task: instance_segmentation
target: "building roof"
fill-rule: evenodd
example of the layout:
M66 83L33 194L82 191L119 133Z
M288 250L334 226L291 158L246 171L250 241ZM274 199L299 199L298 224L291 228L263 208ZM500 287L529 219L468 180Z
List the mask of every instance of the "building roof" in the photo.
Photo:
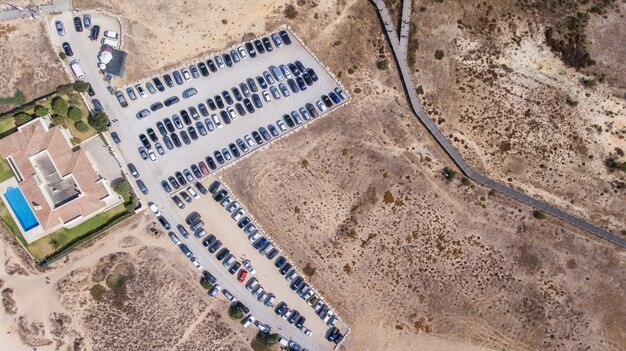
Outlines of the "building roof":
M10 157L23 179L18 185L22 191L43 229L47 231L81 216L85 217L107 206L104 200L109 194L85 153L80 147L73 147L61 128L54 126L49 128L49 121L39 118L34 121L20 127L18 131L0 140L0 155L5 158Z

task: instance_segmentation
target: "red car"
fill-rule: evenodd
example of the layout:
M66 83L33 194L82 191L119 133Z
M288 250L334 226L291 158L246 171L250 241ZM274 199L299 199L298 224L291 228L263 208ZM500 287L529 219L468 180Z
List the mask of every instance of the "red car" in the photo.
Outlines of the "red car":
M207 166L204 161L202 161L198 163L200 169L204 176L209 174L209 170L208 170Z
M239 274L238 279L239 282L244 282L247 276L247 271L242 269Z

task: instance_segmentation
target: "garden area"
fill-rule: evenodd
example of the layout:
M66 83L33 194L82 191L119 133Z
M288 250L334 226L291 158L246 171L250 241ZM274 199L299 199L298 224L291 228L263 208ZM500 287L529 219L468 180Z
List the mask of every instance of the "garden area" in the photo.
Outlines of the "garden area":
M0 137L13 133L17 127L30 121L35 118L41 117L50 114L53 123L69 130L72 136L72 143L77 144L91 137L99 132L106 130L108 122L108 119L105 114L101 112L97 112L91 115L80 94L87 91L89 87L88 83L78 81L71 84L59 86L56 91L48 96L21 106L12 111L0 116Z

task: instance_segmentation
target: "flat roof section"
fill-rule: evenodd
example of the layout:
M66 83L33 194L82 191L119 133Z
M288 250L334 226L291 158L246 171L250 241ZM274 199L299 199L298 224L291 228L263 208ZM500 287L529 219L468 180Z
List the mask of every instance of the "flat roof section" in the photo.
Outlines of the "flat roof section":
M57 208L69 202L78 197L81 193L73 177L70 174L62 178L49 155L45 150L32 157L31 160L40 180L44 183L41 186L48 196L51 203L51 207Z

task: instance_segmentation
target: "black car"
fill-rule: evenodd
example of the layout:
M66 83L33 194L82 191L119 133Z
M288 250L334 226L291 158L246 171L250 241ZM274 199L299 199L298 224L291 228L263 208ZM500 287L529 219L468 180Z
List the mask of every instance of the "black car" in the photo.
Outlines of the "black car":
M221 109L225 107L225 106L221 97L222 96L216 95L214 98L217 105L217 107Z
M186 125L191 125L192 122L190 117L187 111L185 110L181 110L180 113L181 116L183 121Z
M297 83L292 79L288 79L287 81L289 86L293 93L298 93L300 89L298 87Z
M216 202L219 202L223 200L228 194L229 193L225 190L221 190L221 191L214 195L214 197L213 197Z
M263 106L262 102L258 94L252 94L251 98L254 103L254 104L256 107L257 108L262 108Z
M81 18L77 16L78 17L74 17L73 21L76 32L81 32L83 31L83 27Z
M216 151L214 152L214 156L216 160L219 164L223 164L224 163L224 159L221 153L222 152Z
M297 60L295 61L294 62L294 63L299 70L303 73L307 72L305 67L301 62L302 61Z
M293 120L290 115L286 114L283 117L283 119L289 128L293 128L295 125Z
M257 39L257 40L254 41L254 45L255 45L257 51L261 54L265 53L265 49L261 41Z
M146 130L148 135L153 142L157 142L158 140L158 138L156 134L152 128L149 128Z
M226 103L230 105L234 103L234 102L231 96L228 91L223 91L222 94Z
M273 46L272 48L271 42L268 37L264 37L263 39L262 37L262 42L264 47L267 52L269 52L273 51Z
M217 259L221 261L222 260L227 256L231 253L230 252L229 249L225 248L223 248L216 256Z
M258 130L262 137L267 141L271 139L271 137L270 135L265 128L261 127Z
M296 65L292 63L288 63L287 66L291 72L292 72L294 76L298 76L302 73L301 72L297 67Z
M167 133L167 131L163 123L164 122L158 121L156 124L156 126L158 130L161 135L166 135Z
M255 111L255 109L251 102L248 98L247 98L243 100L244 105L246 109L249 113L254 113Z
M262 144L264 142L263 139L257 131L254 131L251 133L257 144Z
M211 234L205 238L202 242L203 246L208 248L211 245L217 240L215 236L216 235Z
M313 84L313 81L311 77L308 73L304 73L303 72L302 77L307 85L310 86Z
M241 103L236 103L235 106L236 109L238 114L241 116L245 116L247 114Z
M208 59L206 62L207 65L211 72L215 72L217 71L217 67L213 61L214 60Z
M232 59L230 55L231 54L225 53L223 56L225 63L227 67L232 67L233 63Z
M71 48L69 43L68 42L64 42L62 45L65 55L69 57L72 56L73 56L73 52Z
M231 120L227 112L223 110L221 110L220 113L221 120L226 124L230 124Z
M195 107L192 106L188 108L189 112L191 116L194 120L199 120L197 119L201 116L198 113L198 112Z
M171 133L170 135L171 139L175 146L176 147L178 148L182 146L181 142L177 134L175 133Z
M180 132L181 137L184 144L188 145L192 142L191 141L187 133L184 130Z
M281 256L277 259L276 259L275 263L274 263L277 268L279 268L283 266L287 261L283 256Z
M174 77L174 79L178 85L182 85L183 84L183 80L181 74L176 69L172 74Z
M295 310L294 310L290 317L289 317L288 321L291 325L292 324L301 316L299 312Z
M246 81L246 82L250 88L250 89L253 93L257 93L258 91L258 87L257 87L255 82L254 79L250 78L249 77Z
M237 139L236 144L237 142L237 146L241 149L241 151L245 153L248 152L249 149L245 142L241 139Z
M176 180L181 184L179 185L184 185L188 182L187 181L183 175L180 171L177 171L175 174Z
M162 226L167 230L169 230L171 227L169 223L164 217L160 216L159 215L158 219Z
M92 97L95 96L95 92L92 87L91 84L88 84L88 88L87 90L88 96Z
M209 192L212 194L215 194L219 188L221 184L220 182L216 180L216 181L213 182L209 188Z
M288 31L283 30L279 32L280 35L282 40L286 45L290 45L291 44L291 40L287 32Z
M156 111L162 108L163 108L164 105L160 102L155 102L157 103L153 103L150 107L151 111L155 112Z
M250 310L249 309L249 308L239 301L237 301L235 305L240 309L246 314L248 314Z
M204 62L200 62L199 64L198 62L198 69L199 69L201 74L205 77L209 75L209 72L205 63Z
M163 135L163 140L165 144L168 149L168 150L172 150L174 147L174 146L169 136L165 135Z
M306 108L309 112L313 118L318 117L319 115L316 109L313 104L309 103L308 102L305 106Z
M199 192L203 194L203 195L208 193L207 189L199 182L196 182L195 185Z
M208 166L211 170L215 170L217 167L215 162L212 157L208 156L204 158Z
M244 217L238 224L239 229L240 228L243 228L251 222L250 218L246 217Z
M202 116L207 117L209 116L209 113L206 107L203 103L200 103L196 106L198 106L198 109L202 115Z
M152 79L158 91L163 92L165 89L161 81L158 77L156 77Z
M239 86L244 97L249 97L251 93L246 83L240 83Z
M269 252L271 253L268 253L266 257L268 260L272 260L278 253L279 252L275 249L273 249Z
M270 133L273 137L277 137L279 134L278 130L273 126L275 125L270 124L267 129L268 129Z
M212 101L214 100L210 98L206 100L207 106L213 111L217 109L217 107L214 101Z
M94 25L96 26L93 26L90 32L89 39L90 37L90 40L94 41L98 39L100 30L100 26L98 25Z
M236 87L234 87L230 90L232 91L234 96L237 101L241 101L243 98L243 97L240 92L238 88Z
M196 127L199 133L203 136L207 135L207 130L203 122L202 121L198 121L197 123L196 121Z
M307 72L310 76L314 83L315 82L318 80L318 77L315 72L312 68L308 68L307 71Z
M174 195L173 197L172 195L172 199L175 203L180 209L184 209L186 206L180 199L178 196ZM188 238L188 233L187 236Z
M168 132L172 133L175 130L173 125L170 119L168 118L164 118L163 121L164 124L168 131Z
M188 127L189 136L190 136L192 140L196 140L198 139L198 135L195 129L196 128L189 126L191 127Z
M239 262L235 261L228 270L229 273L234 275L241 266L241 264Z
M189 167L191 168L191 172L193 173L195 177L200 178L202 177L202 173L201 172L196 164L193 164Z
M229 148L234 157L238 158L239 156L240 158L240 153L238 149L234 143L230 143L232 144L229 144Z
M174 189L176 189L180 188L180 185L178 181L172 176L171 176L167 178L170 184L171 184Z
M148 140L148 139L145 134L141 134L140 133L139 138L142 144L146 149L150 149L151 148L151 144Z
M209 253L214 253L219 249L222 247L222 242L218 240L210 246L209 247L208 249Z
M166 75L163 75L164 80L167 86L171 88L172 87L174 86L174 83L170 75L168 74L164 74Z
M171 188L167 181L163 180L162 182L161 180L161 184L163 188L167 193L171 192L172 189Z
M303 91L307 89L307 85L302 77L296 77L296 81L298 85L299 89Z
M332 107L333 104L330 98L326 95L322 95L321 98L323 102L328 108Z
M257 57L256 56L256 52L252 43L248 42L246 42L245 45L245 47L247 51L251 58Z
M174 104L179 102L180 101L178 97L177 96L174 96L170 97L163 101L165 106L170 106Z
M262 76L257 76L256 79L258 83L262 90L263 89L267 89L268 87L268 86L265 80Z
M197 222L201 217L199 213L195 211L190 214L189 214L185 220L185 222L189 225L191 225Z
M280 272L281 275L285 275L292 267L293 266L289 263L287 263L283 265L279 272Z
M288 310L288 306L286 303L282 302L280 303L279 303L275 310L275 313L280 316L283 316Z

